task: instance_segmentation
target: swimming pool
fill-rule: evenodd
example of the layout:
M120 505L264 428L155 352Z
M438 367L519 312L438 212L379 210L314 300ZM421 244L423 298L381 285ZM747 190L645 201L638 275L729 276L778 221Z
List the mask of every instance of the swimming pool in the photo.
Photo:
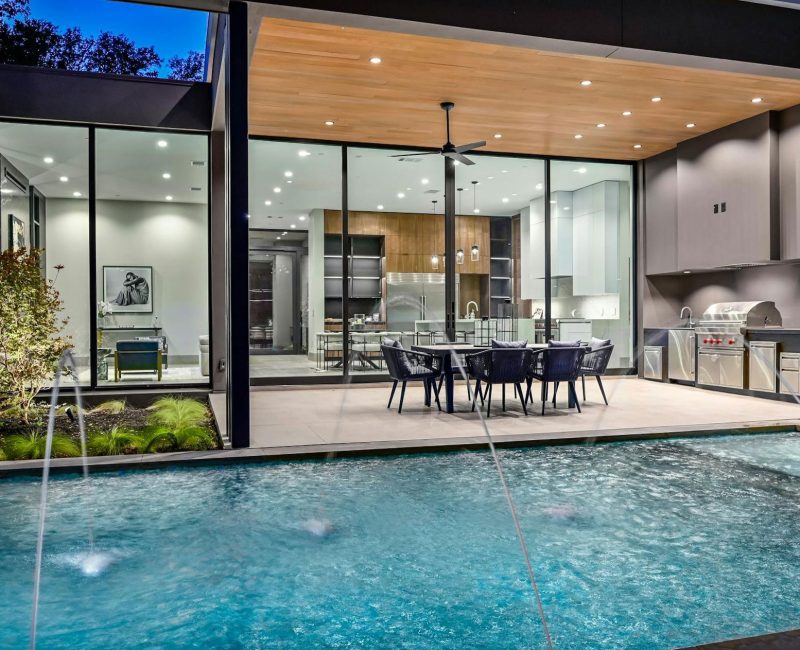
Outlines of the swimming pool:
M512 524L490 456L481 452L457 453L98 474L92 477L97 545L115 560L97 576L85 576L75 564L86 545L85 486L73 476L52 478L42 583L39 637L40 648L537 648L545 645ZM554 644L558 648L667 648L798 627L800 615L800 434L789 433L500 451L535 564ZM34 479L0 480L0 566L3 588L0 603L0 647L23 648L28 642L39 481ZM335 530L324 538L309 533L305 521L330 519Z

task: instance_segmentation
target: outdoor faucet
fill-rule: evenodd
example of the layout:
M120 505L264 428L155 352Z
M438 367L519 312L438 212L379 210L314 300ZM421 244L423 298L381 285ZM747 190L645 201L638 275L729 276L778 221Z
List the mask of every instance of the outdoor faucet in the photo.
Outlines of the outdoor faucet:
M465 317L469 319L474 319L478 314L478 309L479 311L478 304L474 301L469 301L466 306L466 312ZM470 311L470 305L474 305L475 309Z
M684 313L688 311L689 325L691 326L693 323L693 317L691 308L689 306L685 306L681 308L679 319L683 320L684 316Z

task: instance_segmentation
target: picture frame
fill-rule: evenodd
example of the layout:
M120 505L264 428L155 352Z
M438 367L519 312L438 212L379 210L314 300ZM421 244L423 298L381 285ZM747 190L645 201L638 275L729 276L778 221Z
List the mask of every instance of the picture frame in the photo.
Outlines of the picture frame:
M153 271L152 266L147 266L125 265L127 266L103 266L103 300L110 304L113 313L152 313L154 297L153 288Z
M9 235L8 240L8 248L14 251L17 251L25 247L25 239L24 224L22 220L12 214L8 214L8 231Z

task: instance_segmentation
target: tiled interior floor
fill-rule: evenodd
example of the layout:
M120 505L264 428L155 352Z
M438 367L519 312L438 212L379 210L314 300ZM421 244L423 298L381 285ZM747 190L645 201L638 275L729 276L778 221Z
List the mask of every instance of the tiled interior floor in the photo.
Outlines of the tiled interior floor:
M250 378L303 377L324 375L333 376L341 376L342 372L341 368L335 368L331 365L326 368L309 359L307 355L275 354L270 355L258 354L250 354ZM379 374L388 375L385 367L375 370L362 364L355 364L353 373Z
M263 447L440 439L481 436L482 430L478 414L471 413L464 384L456 384L456 413L450 414L423 406L423 388L409 385L402 415L397 413L398 392L391 410L386 408L391 384L363 385L344 387L274 387L251 390L251 447ZM630 377L608 378L605 382L610 405L605 407L595 382L587 381L587 401L583 403L583 414L566 407L566 392L562 389L557 410L548 404L543 418L540 414L541 403L537 402L525 417L509 386L506 413L500 410L499 389L495 390L492 416L488 422L492 434L542 439L564 437L579 432L609 433L643 429L672 430L688 427L708 428L726 424L757 423L763 425L800 423L800 404L709 391L691 387L647 381ZM212 403L218 420L224 420L225 396L214 393Z

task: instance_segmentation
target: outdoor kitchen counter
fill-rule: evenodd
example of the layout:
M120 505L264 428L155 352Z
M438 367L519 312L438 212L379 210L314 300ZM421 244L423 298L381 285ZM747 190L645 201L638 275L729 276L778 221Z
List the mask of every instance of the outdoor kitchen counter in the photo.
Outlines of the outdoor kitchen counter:
M778 343L778 352L796 352L800 353L800 328L747 328L747 339L753 341L772 341Z

